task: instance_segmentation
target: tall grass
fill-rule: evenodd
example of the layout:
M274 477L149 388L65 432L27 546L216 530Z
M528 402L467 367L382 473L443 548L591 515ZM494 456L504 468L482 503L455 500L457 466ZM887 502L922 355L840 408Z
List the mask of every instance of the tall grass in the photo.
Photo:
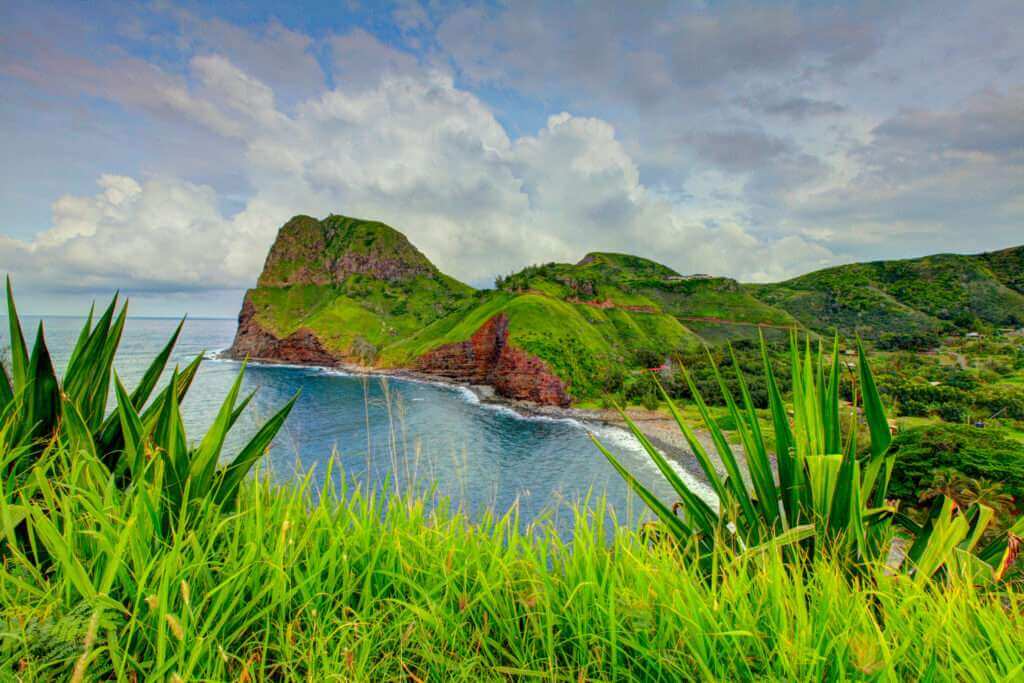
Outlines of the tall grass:
M596 518L580 511L572 545L552 531L521 530L513 514L470 524L460 512L429 506L415 496L368 495L347 486L339 472L329 472L324 490L314 491L311 477L277 488L265 476L242 483L234 513L206 505L166 538L154 533L150 499L160 490L141 480L124 490L112 485L108 471L90 456L57 454L31 475L43 483L33 517L58 561L44 572L11 544L0 574L0 668L25 680L368 680L747 680L935 679L1008 680L1024 674L1024 602L1016 593L984 594L955 577L941 589L892 574L879 564L853 580L830 552L815 553L806 572L796 571L773 548L733 556L718 553L710 574L690 564L673 549L649 545L632 530L619 527L610 540Z

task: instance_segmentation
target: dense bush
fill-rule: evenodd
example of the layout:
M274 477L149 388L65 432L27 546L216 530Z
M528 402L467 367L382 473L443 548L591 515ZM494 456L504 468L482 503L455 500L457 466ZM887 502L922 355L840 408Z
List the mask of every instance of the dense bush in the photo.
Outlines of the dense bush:
M1024 460L1020 445L996 431L965 425L936 425L904 431L895 438L891 447L896 458L890 488L890 494L903 500L916 502L920 491L930 482L935 471L950 468L972 477L983 477L1003 483L1007 491L1019 501L1024 493Z
M876 343L878 348L884 350L901 350L920 351L940 346L940 336L934 331L911 331L909 332L885 332L880 335Z
M997 385L992 385L979 388L974 397L975 404L984 411L986 416L996 416L1015 419L1024 419L1024 391L1019 386Z

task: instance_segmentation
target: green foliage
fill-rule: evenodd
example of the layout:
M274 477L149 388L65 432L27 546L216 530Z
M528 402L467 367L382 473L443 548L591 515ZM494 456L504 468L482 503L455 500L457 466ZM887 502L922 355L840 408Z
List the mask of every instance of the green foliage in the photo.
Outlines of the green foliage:
M919 332L884 332L877 338L876 347L883 350L896 350L923 351L941 346L941 336L934 332Z
M968 477L990 479L1002 483L1009 494L1020 500L1024 500L1024 456L1021 452L1021 445L993 429L983 429L968 425L940 424L906 430L897 435L893 442L891 451L896 460L890 491L890 496L913 502L940 469L952 469Z
M810 328L825 333L837 329L845 335L857 333L873 340L896 330L910 338L920 335L933 335L953 327L968 331L991 325L1017 325L1024 314L1024 290L1021 286L1019 266L1024 247L1013 249L974 256L938 255L915 259L853 264L818 271L778 284L750 286L750 291L765 302L785 309Z
M896 456L891 449L890 425L862 347L859 351L858 392L871 438L866 457L858 457L857 430L852 429L846 444L841 444L839 346L837 337L829 361L820 346L814 355L808 340L801 355L795 332L791 342L792 423L775 381L764 341L761 347L775 437L777 474L773 470L755 409L742 373L735 362L740 404L718 374L720 388L744 449L744 469L691 379L686 375L695 402L726 473L722 475L667 393L662 394L718 500L717 510L698 496L624 413L624 420L681 500L671 509L656 498L618 463L617 459L595 438L598 448L658 518L666 533L676 542L711 557L719 547L738 553L768 545L840 548L853 570L866 562L884 562L889 555L894 518L913 539L902 568L920 581L938 574L967 572L975 581L1000 581L1015 559L1024 519L982 548L979 544L995 513L979 502L960 515L951 499L939 496L924 524L914 522L888 502L890 480Z
M675 550L620 527L609 537L604 521L577 510L572 543L541 527L522 530L513 512L471 523L464 514L414 496L370 495L337 482L346 480L329 465L325 487L314 487L307 475L283 485L251 477L241 485L236 513L200 506L187 529L163 539L155 532L148 505L161 489L146 481L119 490L96 459L57 452L51 461L34 465L31 478L51 482L47 495L31 500L31 525L42 533L57 560L47 573L7 545L0 575L0 677L24 680L276 680L624 680L629 681L734 680L1011 680L1019 675L1024 652L1024 603L1017 591L989 594L957 574L944 591L893 574L883 564L869 564L855 581L848 577L842 560L824 549L808 559L801 572L772 545L735 556L719 551L710 571L681 559Z
M4 455L4 473L7 483L23 481L29 471L55 449L74 457L94 457L123 485L145 480L163 492L150 503L163 524L189 513L194 505L208 501L231 507L241 480L270 444L292 407L294 399L272 417L226 466L219 465L226 436L252 397L239 398L244 366L211 427L197 446L189 446L178 406L189 388L202 359L201 354L182 370L175 368L165 389L153 395L183 326L183 321L159 354L153 360L135 389L129 393L112 368L127 315L127 303L117 310L117 296L95 322L91 311L73 349L63 376L58 379L47 348L42 323L29 354L8 279L7 287L8 321L10 326L12 379L0 372L0 450ZM115 394L116 409L106 411L111 389Z

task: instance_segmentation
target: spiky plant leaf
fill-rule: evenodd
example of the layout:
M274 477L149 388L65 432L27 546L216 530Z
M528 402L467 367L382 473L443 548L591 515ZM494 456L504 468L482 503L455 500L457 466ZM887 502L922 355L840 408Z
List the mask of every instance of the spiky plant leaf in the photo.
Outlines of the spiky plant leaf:
M201 442L192 455L190 466L190 475L193 485L201 491L207 490L213 483L213 479L224 442L233 422L234 408L245 371L245 363L243 363L230 390L225 398L217 415Z
M69 399L65 397L62 408L62 423L60 432L63 440L74 455L83 453L94 459L97 455L92 433L81 414L76 404Z
M18 392L23 391L28 380L29 355L13 295L10 277L8 276L6 280L8 321L12 376L14 390Z
M6 368L3 363L0 363L0 413L3 413L10 406L14 399L14 392Z
M286 420L299 396L297 393L292 399L264 424L258 432L223 471L215 492L215 502L229 509L233 507L239 486L254 464L265 452Z
M763 334L759 330L759 338L764 377L766 382L769 404L776 444L776 457L779 481L779 493L788 524L793 527L799 522L803 505L802 497L804 476L802 463L798 460L795 442L784 403L776 381Z
M728 475L726 482L727 488L740 507L744 518L744 542L757 542L762 534L761 526L757 512L747 490L736 459L721 429L713 418L698 388L687 370L683 367L683 373L702 419L711 435L715 447ZM717 367L712 364L715 375L721 381Z
M24 425L29 441L37 444L36 451L42 451L42 441L49 440L55 433L61 414L60 388L45 340L43 323L40 322L27 370L27 380L24 397L25 405L24 411L25 419Z
M185 322L183 318L159 354L155 357L148 367L139 383L131 394L131 401L136 411L141 411L149 399L163 372L180 336ZM119 450L121 443L118 432L120 425L120 420L117 412L112 412L105 421L100 431L99 441L103 452L109 452ZM183 394L179 399L183 399Z
M720 522L717 515L704 500L694 493L671 466L660 452L625 413L619 411L631 432L638 441L680 498L686 512L686 518L702 532L705 538L713 538L719 530Z
M667 528L674 538L680 542L685 542L692 534L691 529L676 515L669 509L652 493L621 465L617 459L592 434L591 439L628 485Z
M145 430L142 421L125 388L115 373L115 393L117 404L117 414L119 418L124 445L123 457L119 459L119 468L126 468L133 479L140 477L145 464L145 452L148 435Z

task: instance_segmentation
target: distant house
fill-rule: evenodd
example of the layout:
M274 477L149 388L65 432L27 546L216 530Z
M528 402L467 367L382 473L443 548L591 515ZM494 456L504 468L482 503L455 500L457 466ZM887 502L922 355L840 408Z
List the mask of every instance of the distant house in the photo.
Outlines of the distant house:
M928 383L932 386L939 386L943 383L940 381L931 381Z
M704 280L714 279L713 275L698 273L699 274L681 275L670 275L665 277L664 280L670 282L681 281Z
M977 340L982 339L984 336L977 332L969 332L964 335L966 339Z

